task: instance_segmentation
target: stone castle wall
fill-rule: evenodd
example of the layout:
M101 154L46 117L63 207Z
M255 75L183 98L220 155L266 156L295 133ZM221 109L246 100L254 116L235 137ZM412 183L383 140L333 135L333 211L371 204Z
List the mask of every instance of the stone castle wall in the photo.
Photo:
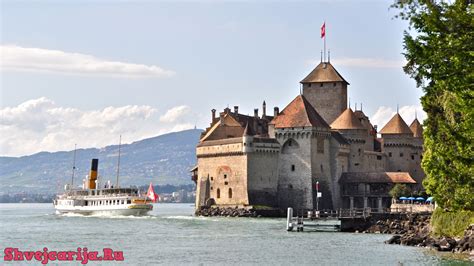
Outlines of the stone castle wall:
M311 129L298 129L294 129L276 130L277 139L281 146L281 151L279 163L278 198L279 205L281 209L285 209L289 207L311 209L313 206L312 175L311 166Z
M213 199L216 204L221 205L249 205L247 178L247 168L248 160L247 155L242 152L243 147L241 137L239 142L225 144L221 144L199 147L197 148L198 166L198 184L197 195L205 195L200 191L205 188L203 180L209 179L209 197ZM202 200L196 199L196 203L202 203Z
M323 83L315 83L303 84L303 95L311 104L329 125L347 108L347 85L341 82L325 82Z

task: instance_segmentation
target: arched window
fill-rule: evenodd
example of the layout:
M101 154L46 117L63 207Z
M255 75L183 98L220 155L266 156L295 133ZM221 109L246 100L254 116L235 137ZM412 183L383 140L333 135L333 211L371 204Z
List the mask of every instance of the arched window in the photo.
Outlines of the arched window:
M228 197L231 198L232 198L232 188L229 188L228 191Z
M220 190L218 187L217 192L217 198L220 198Z

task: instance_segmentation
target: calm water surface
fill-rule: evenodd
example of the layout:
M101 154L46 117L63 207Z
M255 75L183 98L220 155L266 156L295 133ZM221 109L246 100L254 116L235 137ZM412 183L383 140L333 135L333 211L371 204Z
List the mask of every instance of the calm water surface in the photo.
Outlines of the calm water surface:
M105 247L123 251L125 259L123 265L163 264L170 265L197 264L208 265L236 264L285 265L401 265L469 265L469 262L446 257L422 248L417 248L394 245L386 245L382 242L391 236L386 235L319 232L285 232L285 219L241 218L206 218L193 216L193 204L157 204L149 217L93 217L56 215L52 204L0 204L0 237L1 259L0 264L3 264L3 248L8 247L17 247L21 250L42 250L45 246L50 250L74 250L78 247L86 247L90 250L101 250ZM102 262L103 265L112 265L116 263Z

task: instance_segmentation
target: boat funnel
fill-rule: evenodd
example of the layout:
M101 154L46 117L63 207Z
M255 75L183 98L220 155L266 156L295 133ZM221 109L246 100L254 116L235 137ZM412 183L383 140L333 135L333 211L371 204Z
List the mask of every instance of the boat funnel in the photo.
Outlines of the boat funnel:
M96 189L96 183L98 172L98 159L92 159L91 166L91 168L88 181L88 188L91 189Z

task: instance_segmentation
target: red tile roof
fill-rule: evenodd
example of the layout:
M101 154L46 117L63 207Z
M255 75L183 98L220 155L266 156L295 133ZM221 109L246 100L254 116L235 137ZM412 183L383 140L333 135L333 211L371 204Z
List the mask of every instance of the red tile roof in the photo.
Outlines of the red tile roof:
M415 138L422 138L423 136L423 130L422 126L416 117L415 120L411 123L410 128L411 132L412 131Z
M342 173L341 177L339 181L341 183L400 183L415 184L416 182L410 175L408 172L350 172Z
M270 123L275 125L275 128L304 127L320 127L329 128L329 125L325 121L302 95L299 95L281 111L279 115L274 118Z
M303 79L300 83L306 83L327 82L345 82L343 83L349 84L337 71L329 62L321 62L310 74Z
M335 121L330 124L332 125L330 125L332 129L366 129L355 115L353 111L349 108L347 108Z
M399 114L397 113L380 131L379 133L384 134L414 134Z

